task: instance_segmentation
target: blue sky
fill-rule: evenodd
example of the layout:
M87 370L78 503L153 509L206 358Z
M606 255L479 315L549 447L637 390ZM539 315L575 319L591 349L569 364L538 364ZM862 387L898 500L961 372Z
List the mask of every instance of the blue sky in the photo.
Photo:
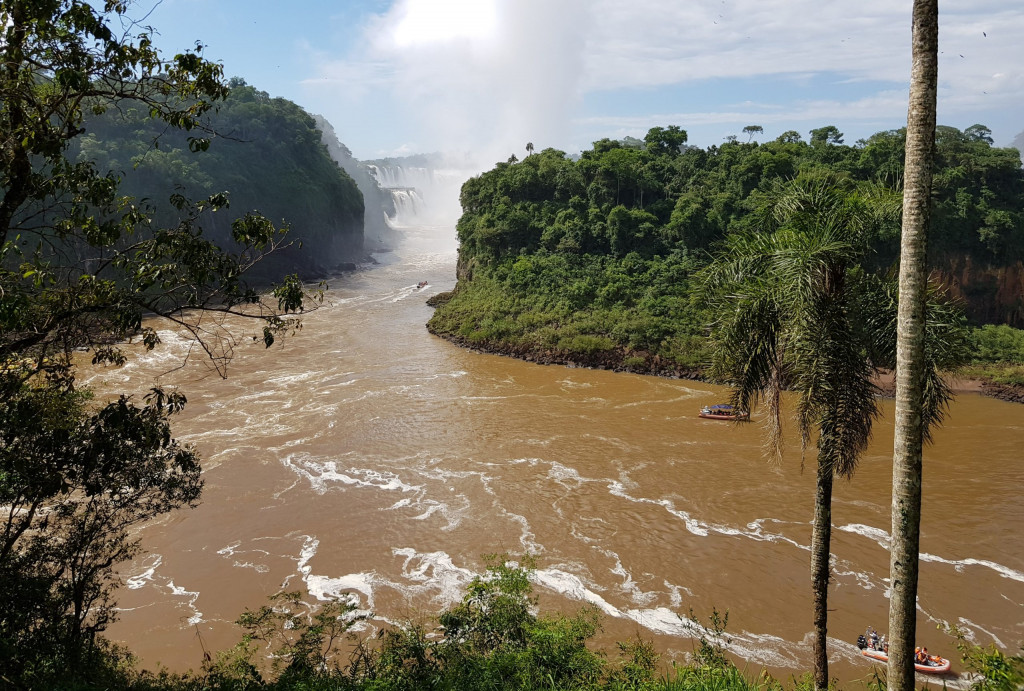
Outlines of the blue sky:
M523 152L526 141L575 153L601 137L642 137L651 126L676 124L689 132L690 142L703 147L720 142L751 124L764 127L763 141L792 128L806 137L811 128L835 124L848 142L905 124L910 60L910 0L675 0L294 0L288 3L257 0L140 0L131 13L157 29L160 49L170 54L202 40L208 58L224 63L226 73L325 116L357 157L365 159L419 152L443 151L477 157L484 166ZM940 0L940 50L939 123L963 128L978 122L989 126L998 145L1007 145L1024 127L1024 4L1018 0Z

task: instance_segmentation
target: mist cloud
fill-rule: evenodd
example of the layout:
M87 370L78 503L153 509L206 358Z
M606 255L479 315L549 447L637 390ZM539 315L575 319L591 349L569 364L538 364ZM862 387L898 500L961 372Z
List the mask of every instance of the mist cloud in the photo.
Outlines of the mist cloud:
M422 40L410 40L410 16L422 16L427 0L400 0L387 13L374 19L367 28L368 56L372 62L393 67L389 86L396 101L414 122L415 137L426 147L455 152L474 152L480 154L486 167L514 153L521 157L527 142L533 142L538 150L566 140L571 120L582 93L585 47L590 17L585 0L499 0L492 5L494 21L482 35L459 35L437 38L428 26Z
M481 152L484 167L513 154L523 157L526 142L574 151L600 136L641 136L650 126L675 124L694 129L702 123L778 123L787 130L799 120L852 128L858 122L897 128L906 118L906 91L910 69L910 6L888 0L866 0L856 5L816 0L689 0L685 3L655 0L477 0L399 0L365 24L361 44L343 56L322 56L316 82L338 89L348 108L379 107L384 102L400 116L402 127L393 146L422 151ZM959 117L983 122L994 111L1007 122L1024 109L1024 69L1016 42L1024 32L1024 7L1007 0L949 0L940 13L939 121L954 125ZM415 24L431 21L458 7L488 7L494 18L486 32L467 31L450 35L423 27L424 40L416 40ZM693 89L720 80L745 80L778 84L778 95L762 94L759 102L740 92L732 102L709 105ZM816 77L835 85L861 83L845 100L839 88L827 95L804 92L801 101L789 95L786 82L807 82ZM654 96L643 111L615 98L619 89Z

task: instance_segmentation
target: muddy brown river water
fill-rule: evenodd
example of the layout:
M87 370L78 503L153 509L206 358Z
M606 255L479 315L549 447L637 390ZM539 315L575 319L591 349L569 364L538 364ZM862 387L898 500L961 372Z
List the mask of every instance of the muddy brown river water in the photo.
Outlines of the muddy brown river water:
M814 477L812 457L803 473L795 447L779 468L764 461L758 424L699 420L697 410L724 397L720 387L685 381L533 364L461 349L426 332L428 296L454 287L455 235L450 227L417 227L400 250L378 256L380 265L332 280L327 305L306 317L302 331L267 350L255 344L239 346L227 379L219 378L196 356L178 370L188 342L165 330L163 347L124 366L83 377L101 391L144 391L155 382L180 386L190 403L174 424L175 434L203 452L206 484L201 507L172 514L142 530L147 554L122 569L127 585L120 593L121 617L109 637L127 643L148 667L197 668L204 651L231 647L241 636L230 622L281 588L302 591L310 602L352 593L376 624L424 617L457 600L486 552L534 553L539 566L534 578L542 608L569 611L586 601L604 611L603 645L638 634L652 638L667 658L683 659L693 645L680 614L729 610L730 652L752 671L764 667L783 677L810 669L811 606L808 569ZM957 623L977 642L1016 651L1024 636L1024 481L1024 407L965 393L926 452L918 636L931 651L954 656L952 642L935 627ZM871 446L852 481L836 481L830 625L832 673L845 682L866 678L872 669L851 643L869 625L885 630L893 403L887 400Z

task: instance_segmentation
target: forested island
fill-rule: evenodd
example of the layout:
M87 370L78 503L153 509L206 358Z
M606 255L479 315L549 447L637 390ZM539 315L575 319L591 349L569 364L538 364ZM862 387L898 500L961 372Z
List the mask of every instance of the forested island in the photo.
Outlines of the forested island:
M848 146L834 125L811 130L808 141L792 130L767 143L731 141L704 149L687 145L687 132L676 126L652 128L644 139L599 140L576 160L553 148L503 163L464 184L461 197L464 213L457 226L460 245L456 290L433 301L438 308L427 326L432 332L468 346L537 360L691 377L701 376L709 358L706 327L712 316L691 289L691 279L730 237L772 225L770 209L792 180L825 180L850 206L862 207L866 225L864 269L881 274L890 273L898 256L899 199L904 157L904 130L888 130ZM974 330L980 362L1024 362L1024 337L1013 326L1024 324L1024 175L1018 150L994 147L988 128L976 124L963 131L950 127L938 127L933 222L928 249L934 280L964 308ZM1021 382L1019 366L988 373L1006 383ZM762 128L750 126L751 137Z

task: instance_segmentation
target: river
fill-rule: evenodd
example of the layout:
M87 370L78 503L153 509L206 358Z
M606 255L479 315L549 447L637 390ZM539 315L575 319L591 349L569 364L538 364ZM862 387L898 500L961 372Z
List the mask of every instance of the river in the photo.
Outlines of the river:
M128 644L146 667L198 668L205 650L228 649L241 635L231 622L281 589L302 591L310 602L352 592L380 623L423 619L458 599L487 552L534 553L539 566L534 578L542 609L571 611L587 600L605 612L602 646L639 634L652 639L666 658L682 659L694 646L682 616L691 611L704 621L714 608L729 611L730 652L753 671L765 666L781 678L810 669L811 606L809 552L814 484L813 455L802 473L799 449L792 445L781 467L772 467L763 457L758 423L738 424L698 419L698 408L723 399L721 387L671 379L541 365L465 350L427 334L428 296L454 287L455 242L452 227L408 227L404 246L377 257L379 265L332 279L324 306L306 316L302 330L271 347L240 343L225 380L194 355L179 369L189 343L170 330L160 331L165 345L122 366L82 377L101 391L145 391L155 383L182 388L190 403L174 422L175 435L202 451L206 486L200 507L176 512L141 530L147 554L122 568L121 612L108 637ZM977 642L1015 651L1024 637L1024 499L1024 407L966 393L958 398L932 446L926 447L918 637L933 652L955 657L951 640L935 628L940 623L959 624ZM843 681L866 678L872 669L851 643L869 625L885 631L893 402L885 401L872 443L852 481L836 481L830 623L832 673Z

